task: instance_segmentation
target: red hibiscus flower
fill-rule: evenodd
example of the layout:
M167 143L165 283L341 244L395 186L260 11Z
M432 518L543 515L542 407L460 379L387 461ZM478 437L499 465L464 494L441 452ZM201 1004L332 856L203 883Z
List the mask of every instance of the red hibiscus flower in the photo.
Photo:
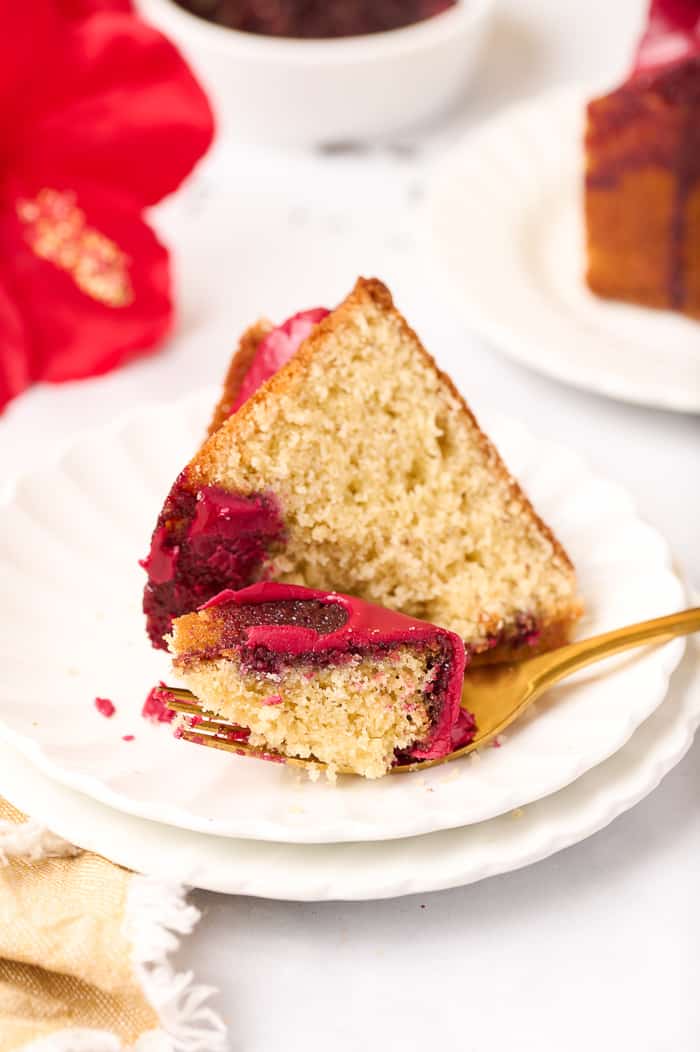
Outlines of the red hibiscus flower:
M168 332L172 317L168 254L142 218L142 211L175 189L210 145L214 122L205 96L177 50L166 39L134 15L130 0L0 0L0 363L0 408L35 380L58 382L105 373L154 345Z

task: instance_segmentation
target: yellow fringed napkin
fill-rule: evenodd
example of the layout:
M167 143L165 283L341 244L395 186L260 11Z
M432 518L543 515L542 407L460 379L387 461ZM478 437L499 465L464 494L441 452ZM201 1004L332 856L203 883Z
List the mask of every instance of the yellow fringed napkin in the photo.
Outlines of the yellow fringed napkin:
M200 915L186 900L186 889L129 872L96 855L76 849L20 813L0 797L0 1052L207 1052L226 1049L225 1027L205 1003L213 990L192 984L192 974L175 974L168 960L182 935L191 931Z

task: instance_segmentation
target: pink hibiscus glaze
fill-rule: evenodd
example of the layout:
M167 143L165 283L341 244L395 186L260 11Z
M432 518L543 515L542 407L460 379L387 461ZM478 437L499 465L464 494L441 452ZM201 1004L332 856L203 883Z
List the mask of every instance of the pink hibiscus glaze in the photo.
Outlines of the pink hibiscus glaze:
M317 308L297 313L273 330L261 340L251 363L242 382L236 399L231 408L231 415L254 394L260 386L288 362L296 352L301 344L310 334L317 324L325 318L330 312L324 308Z
M451 749L447 751L453 751L462 748L471 742L475 735L477 728L476 722L474 717L471 713L464 709L460 708L455 721L451 729Z
M265 706L275 706L283 703L283 699L282 696L277 694L278 695L271 695L263 700L261 704Z
M114 704L111 700L106 698L96 697L94 700L94 706L100 714L107 718L111 718L116 712L116 708Z
M472 739L475 728L473 716L461 709L461 695L467 656L462 640L455 634L433 625L341 593L327 592L274 582L262 582L238 591L226 590L207 602L201 609L218 610L219 634L214 651L188 653L185 658L211 656L220 649L238 649L254 670L269 671L277 660L284 662L299 656L311 662L341 655L351 659L353 652L365 650L391 658L391 649L402 643L416 647L439 644L443 655L436 675L431 682L432 690L426 697L435 712L435 721L426 740L415 744L403 754L412 760L439 758Z
M700 0L652 0L647 27L642 37L637 50L630 79L694 58L700 54Z
M235 494L213 486L191 489L186 468L175 482L163 507L153 534L149 554L140 564L149 576L144 590L143 609L147 619L147 631L154 647L167 649L163 636L170 631L173 618L197 608L204 601L226 587L242 587L263 570L268 549L284 536L284 524L278 504L271 494Z

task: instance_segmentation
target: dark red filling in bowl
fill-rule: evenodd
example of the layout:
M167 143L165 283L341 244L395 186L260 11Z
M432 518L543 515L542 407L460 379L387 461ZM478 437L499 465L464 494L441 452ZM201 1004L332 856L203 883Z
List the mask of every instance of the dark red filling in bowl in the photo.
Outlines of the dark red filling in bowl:
M345 37L369 34L401 28L440 14L455 5L456 0L276 0L272 3L267 0L174 0L178 5L193 14L224 27L254 34L280 37L316 39Z

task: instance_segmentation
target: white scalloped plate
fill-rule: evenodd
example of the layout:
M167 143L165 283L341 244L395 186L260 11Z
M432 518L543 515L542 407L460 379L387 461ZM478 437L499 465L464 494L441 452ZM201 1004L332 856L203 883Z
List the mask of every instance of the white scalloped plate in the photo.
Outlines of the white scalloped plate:
M168 675L167 656L147 645L140 608L143 574L135 561L144 551L164 493L200 439L214 395L207 391L175 404L136 411L106 429L77 439L51 466L20 478L0 519L0 574L5 587L0 617L0 734L54 779L121 810L175 826L222 835L288 842L375 840L410 836L483 821L559 790L616 751L663 700L670 675L683 653L682 641L615 659L560 687L514 728L501 749L485 749L478 757L414 775L379 780L341 779L337 787L307 781L284 767L213 752L173 740L165 726L153 727L138 717L149 686ZM484 421L511 468L573 556L588 611L580 630L587 635L684 607L684 590L672 571L664 539L638 519L630 500L621 489L593 475L576 453L535 438L514 422L497 415ZM110 697L118 707L116 717L105 720L93 707L94 696Z
M366 900L420 893L464 885L539 861L594 834L644 798L686 754L700 720L700 646L691 642L686 657L673 675L667 699L616 754L559 792L529 806L517 815L510 814L471 826L398 841L311 845L284 844L216 837L174 828L120 813L50 780L7 744L0 742L0 793L22 810L43 822L66 839L122 865L164 879L219 892L295 901Z
M433 244L440 272L456 308L502 352L530 367L566 383L628 401L685 412L700 412L700 324L670 312L640 308L595 297L583 282L584 254L582 199L582 142L585 102L596 92L579 88L554 92L508 109L473 132L447 159L432 188L429 211Z

